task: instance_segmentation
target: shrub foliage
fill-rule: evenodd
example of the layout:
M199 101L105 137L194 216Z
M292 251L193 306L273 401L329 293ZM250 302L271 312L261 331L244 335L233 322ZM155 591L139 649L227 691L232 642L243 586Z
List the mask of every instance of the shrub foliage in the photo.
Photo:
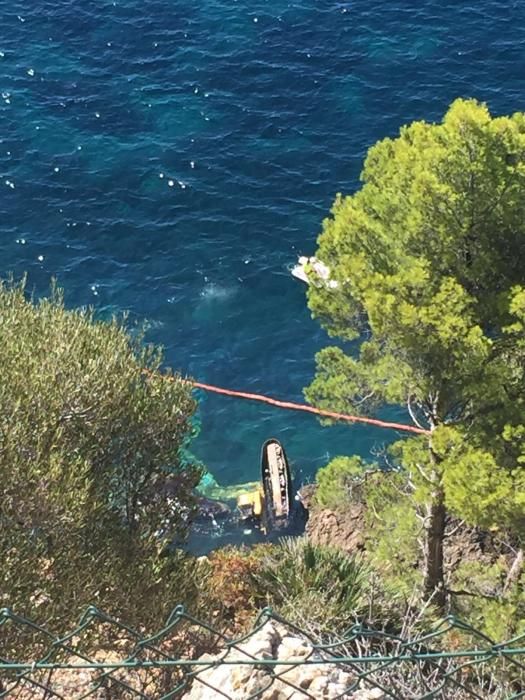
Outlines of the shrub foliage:
M55 289L49 298L34 302L26 296L24 285L2 284L0 288L0 474L3 495L0 504L0 547L3 555L2 598L19 612L63 623L91 601L124 615L132 625L137 618L146 625L149 614L162 616L173 602L169 591L177 578L177 600L181 599L191 580L176 574L186 567L183 558L162 556L172 538L183 536L194 504L192 490L200 475L197 469L181 462L180 453L191 434L191 418L195 408L190 385L177 376L168 382L142 371L159 369L161 353L128 334L120 321L100 322L89 310L70 311L65 309L61 293Z

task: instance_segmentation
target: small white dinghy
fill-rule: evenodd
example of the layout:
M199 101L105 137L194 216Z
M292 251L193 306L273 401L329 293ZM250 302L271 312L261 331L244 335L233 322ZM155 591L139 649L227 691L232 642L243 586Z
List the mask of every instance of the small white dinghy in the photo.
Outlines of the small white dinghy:
M338 282L330 278L330 268L314 256L300 256L298 261L292 269L291 274L298 279L308 284L313 284L316 286L324 286L333 289L338 287Z

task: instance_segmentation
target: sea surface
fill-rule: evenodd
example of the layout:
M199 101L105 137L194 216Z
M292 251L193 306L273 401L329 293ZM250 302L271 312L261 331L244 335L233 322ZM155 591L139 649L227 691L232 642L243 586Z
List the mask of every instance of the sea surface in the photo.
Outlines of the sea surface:
M495 115L525 109L525 1L481 0L475 3L447 0L356 0L352 2L261 0L0 0L0 276L28 274L28 287L43 295L54 275L65 289L68 306L92 305L104 316L127 309L132 322L146 322L148 339L165 346L166 364L201 381L299 402L314 372L314 354L329 340L307 311L304 286L288 272L299 254L312 254L321 225L337 192L350 193L358 187L361 164L368 147L381 137L395 135L402 124L415 119L439 120L455 96L474 97L487 102ZM311 416L202 393L199 412L200 433L193 450L223 486L258 479L260 445L271 435L282 440L299 480L309 480L334 455L356 453L367 456L397 435L363 427L323 427Z

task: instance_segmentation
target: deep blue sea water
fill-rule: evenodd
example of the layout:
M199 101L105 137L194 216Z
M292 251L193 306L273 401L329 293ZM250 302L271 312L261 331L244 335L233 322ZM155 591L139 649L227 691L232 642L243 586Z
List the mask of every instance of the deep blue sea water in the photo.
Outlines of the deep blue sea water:
M314 372L314 353L328 341L306 309L304 287L287 270L299 254L314 252L316 235L336 193L355 191L365 150L380 137L395 134L403 123L416 119L437 120L457 95L486 100L494 114L525 109L525 3L521 0L481 0L475 3L447 0L356 0L352 2L261 0L17 0L0 2L0 275L29 273L29 286L44 294L53 275L65 289L69 306L93 305L103 314L129 309L131 319L148 323L148 339L165 345L167 364L206 382L299 401ZM297 472L307 479L334 454L358 452L362 455L395 436L371 429L342 426L323 428L311 417L209 395L200 397L201 432L194 449L221 484L257 479L260 444L269 436L280 437Z

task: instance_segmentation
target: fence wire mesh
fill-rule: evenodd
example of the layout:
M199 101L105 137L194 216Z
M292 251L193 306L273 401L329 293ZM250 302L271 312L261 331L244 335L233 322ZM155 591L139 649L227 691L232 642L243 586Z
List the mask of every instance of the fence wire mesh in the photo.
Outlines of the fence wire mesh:
M76 627L66 634L58 637L45 627L8 609L0 610L0 698L80 700L84 698L126 700L169 700L179 698L191 700L276 700L308 698L375 700L390 698L397 700L461 700L469 698L512 700L525 697L525 633L500 643L495 643L475 628L453 617L444 618L433 630L408 639L360 625L353 625L343 636L329 635L318 640L267 608L261 612L251 632L233 639L177 606L170 615L165 625L154 634L147 635L93 607L87 608Z

